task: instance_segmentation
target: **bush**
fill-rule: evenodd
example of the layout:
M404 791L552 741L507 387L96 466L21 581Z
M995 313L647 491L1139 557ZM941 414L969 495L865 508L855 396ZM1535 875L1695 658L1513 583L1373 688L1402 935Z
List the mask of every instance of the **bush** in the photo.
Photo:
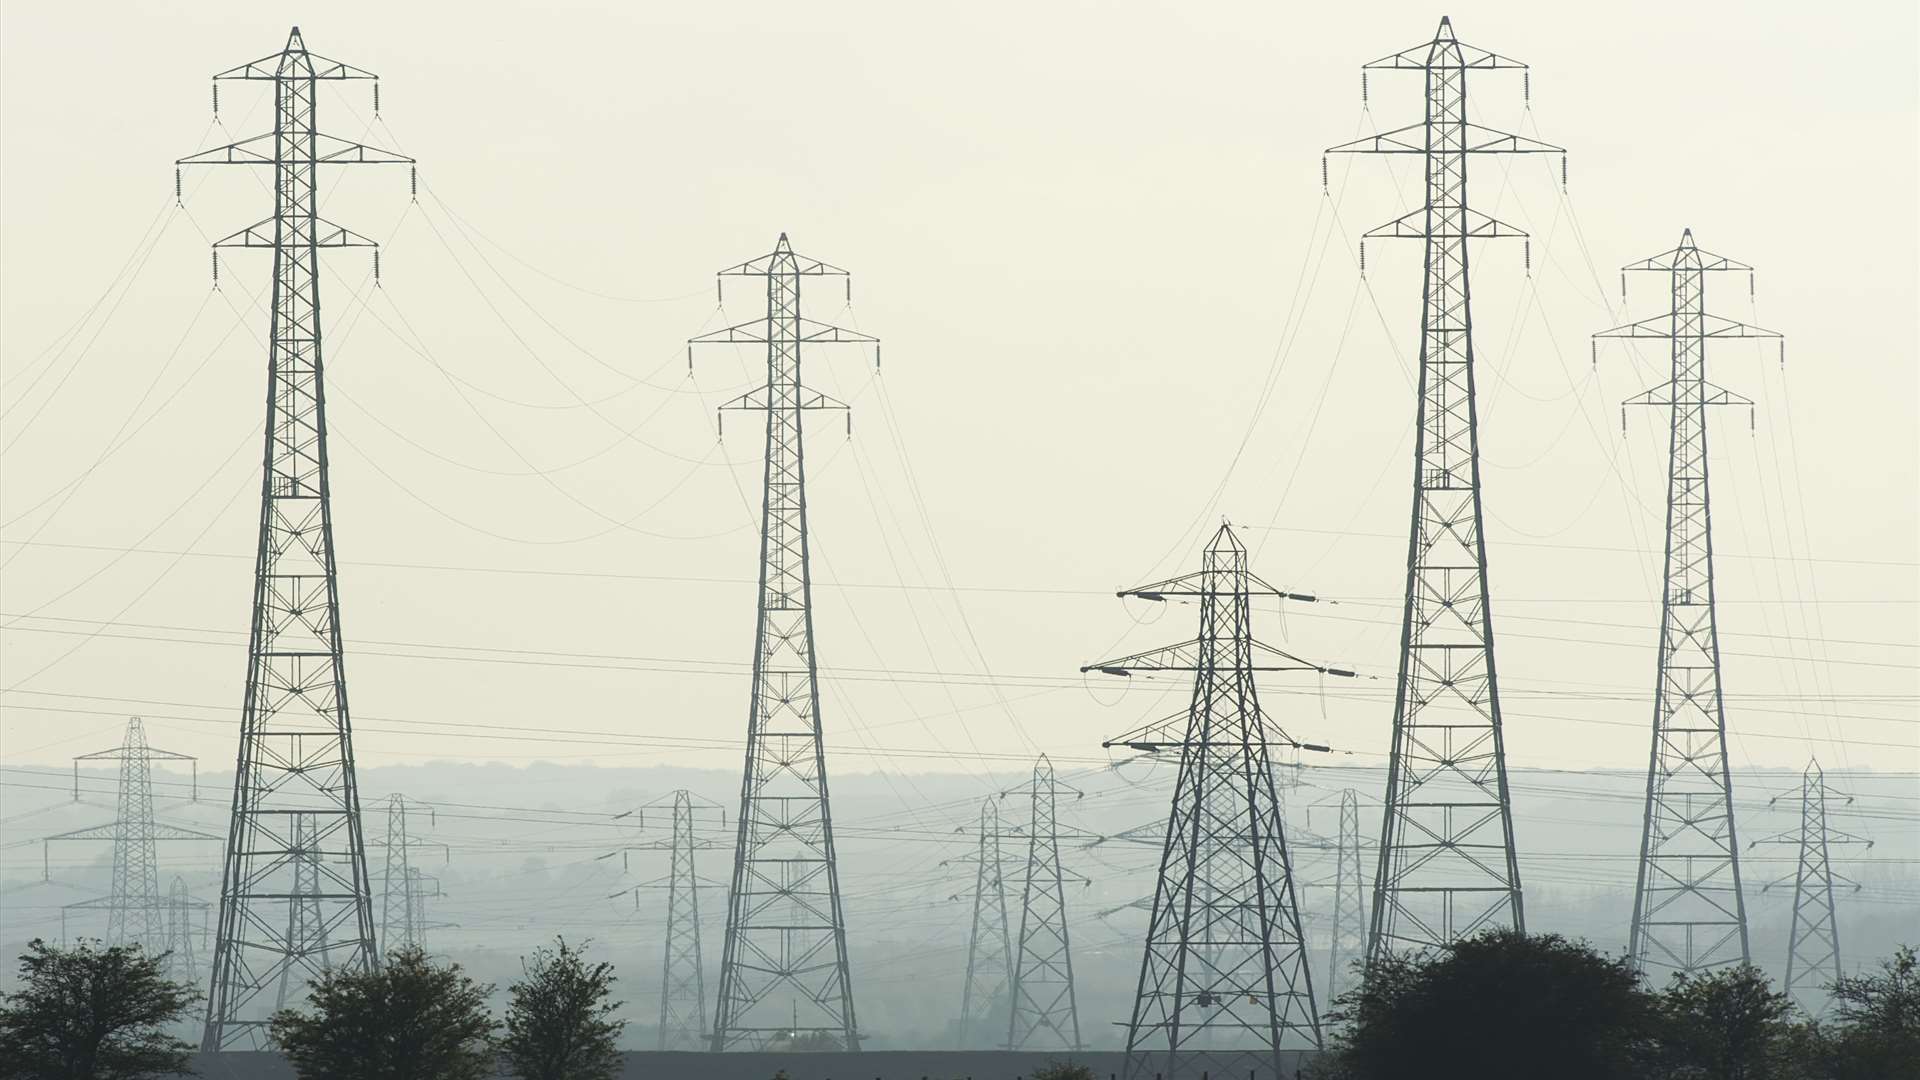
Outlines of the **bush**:
M582 961L585 946L571 947L558 936L554 948L536 950L531 960L522 959L524 977L510 988L511 1002L505 1019L507 1034L500 1047L511 1072L524 1080L612 1080L619 1071L620 1059L614 1044L626 1023L608 1018L625 1003L608 1000L615 978L611 964L601 963L589 968Z
M496 1027L484 1004L493 987L476 985L454 962L436 966L417 946L395 950L379 970L331 970L310 985L311 1014L286 1008L272 1016L271 1034L303 1080L490 1080L495 1075L492 1035Z
M178 1022L202 998L198 992L164 977L164 955L149 958L139 946L110 946L83 939L70 948L53 947L36 938L19 958L21 989L0 995L0 1075L30 1077L36 1080L121 1080L188 1072L189 1043L162 1033L162 1027Z

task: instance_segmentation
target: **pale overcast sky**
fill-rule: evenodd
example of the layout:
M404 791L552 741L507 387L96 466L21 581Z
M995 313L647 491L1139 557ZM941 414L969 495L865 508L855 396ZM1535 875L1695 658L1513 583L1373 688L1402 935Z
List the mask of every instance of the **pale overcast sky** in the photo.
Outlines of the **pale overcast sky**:
M359 759L729 763L745 728L761 436L742 416L715 442L712 407L758 378L759 355L710 353L689 376L683 339L757 311L745 287L716 312L712 271L769 250L776 236L854 272L852 309L829 287L807 309L885 338L883 373L856 351L810 353L809 378L854 406L852 437L830 416L808 438L824 718L836 771L1009 770L1036 751L1096 759L1101 738L1179 705L1179 684L1083 680L1079 664L1192 635L1192 608L1130 609L1112 591L1197 565L1199 544L1223 516L1242 526L1266 578L1341 602L1266 615L1262 631L1293 651L1378 676L1354 685L1275 680L1266 703L1288 730L1375 763L1386 751L1405 560L1419 247L1374 242L1361 280L1355 239L1418 195L1407 160L1335 158L1322 194L1323 148L1420 118L1416 77L1375 72L1363 112L1360 64L1429 39L1441 11L1425 5L1217 3L295 5L6 3L0 12L0 743L7 761L44 767L115 742L127 715L143 714L154 741L221 769L234 753L258 507L266 257L228 256L213 293L206 241L267 216L270 196L252 170L188 172L183 210L173 208L174 159L267 128L268 87L227 83L212 127L208 75L277 50L296 21L312 50L382 75L381 120L363 83L328 86L322 127L420 158L417 206L403 168L335 169L326 215L387 243L377 292L364 251L330 252L325 287L337 537ZM1476 119L1568 148L1567 195L1557 157L1475 160L1474 204L1533 231L1531 279L1512 241L1474 251L1487 526L1511 760L1520 765L1645 767L1667 440L1654 414L1620 419L1619 401L1664 379L1661 352L1588 348L1591 332L1667 310L1663 282L1641 274L1622 306L1618 265L1671 248L1687 226L1704 247L1757 266L1757 296L1733 275L1710 283L1708 309L1788 334L1786 362L1751 342L1715 347L1708 376L1758 403L1714 416L1712 465L1728 710L1738 765L1914 768L1920 588L1916 22L1912 3L1859 4L1834 19L1785 3L1557 5L1499 2L1450 9L1461 39L1532 64L1530 111L1517 73L1473 77Z

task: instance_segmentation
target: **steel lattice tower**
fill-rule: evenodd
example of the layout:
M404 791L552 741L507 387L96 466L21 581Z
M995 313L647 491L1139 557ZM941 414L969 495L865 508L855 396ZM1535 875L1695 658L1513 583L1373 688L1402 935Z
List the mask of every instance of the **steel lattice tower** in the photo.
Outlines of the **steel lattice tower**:
M68 912L106 910L108 922L105 940L111 945L138 945L151 956L163 951L167 937L168 901L161 896L156 843L162 840L220 840L218 836L156 821L152 785L152 763L157 760L194 762L190 756L152 747L147 743L142 720L136 716L128 720L120 747L74 757L74 792L77 800L80 762L118 761L116 817L112 823L46 837L42 845L55 841L111 840L112 867L109 896L65 905L62 910L63 925Z
M1747 921L1740 877L1715 610L1708 476L1707 407L1752 402L1708 382L1705 371L1706 340L1780 335L1708 314L1703 307L1707 273L1752 270L1751 266L1698 250L1688 229L1675 249L1623 267L1623 293L1626 270L1662 273L1671 279L1671 307L1668 313L1595 334L1598 338L1669 340L1672 362L1670 379L1625 403L1666 408L1670 425L1665 571L1645 815L1630 936L1630 955L1641 972L1663 969L1692 973L1750 961Z
M177 876L171 882L166 903L165 932L166 972L169 978L191 985L198 982L200 975L196 959L195 937L199 934L193 923L194 909L203 909L208 905L192 898L183 879Z
M1831 849L1836 846L1862 845L1871 848L1873 841L1830 828L1827 812L1829 796L1836 796L1851 804L1852 797L1828 787L1817 760L1806 768L1800 793L1800 828L1758 840L1753 843L1796 844L1798 851L1786 973L1783 989L1810 1015L1818 1017L1829 1003L1828 985L1842 977L1841 953L1835 893L1835 882L1856 892L1861 886L1832 870ZM1764 890L1784 884L1785 880L1768 884Z
M976 867L966 978L955 1049L970 1049L991 1044L991 1036L998 1032L1000 1016L1010 1008L1010 984L1013 968L998 801L992 797L982 800L979 817L977 850L971 858Z
M668 883L667 922L663 958L658 1050L698 1050L709 1044L705 1003L704 966L700 935L698 893L701 884L696 872L695 851L712 844L695 836L696 803L691 792L681 788L673 792L671 810L670 873ZM701 799L703 806L714 805Z
M767 383L722 406L723 410L760 411L767 415L757 619L744 774L712 1050L761 1049L775 1039L829 1041L849 1051L859 1047L833 836L820 714L810 577L802 418L809 409L847 409L844 404L803 384L802 345L842 342L874 343L878 339L802 317L802 282L808 278L849 277L845 270L795 254L783 233L771 253L719 272L721 277L755 277L765 281L765 317L693 338L689 344L762 344L766 347Z
M1043 754L1036 763L1031 782L1009 794L1029 794L1028 851L1022 886L1022 912L1013 950L1014 959L1009 992L1010 1007L1007 1050L1031 1049L1036 1039L1056 1040L1061 1048L1077 1051L1083 1048L1078 1019L1064 890L1066 875L1060 859L1056 813L1058 791L1067 786L1059 782L1048 757Z
M1448 20L1443 18L1432 41L1364 65L1367 70L1418 71L1424 76L1425 117L1420 123L1329 149L1329 153L1418 154L1425 162L1424 205L1365 236L1422 240L1425 249L1414 483L1402 641L1388 777L1368 948L1369 954L1448 943L1495 924L1524 929L1521 880L1515 852L1488 591L1479 455L1467 241L1526 235L1468 206L1467 159L1476 154L1561 152L1557 147L1482 127L1468 120L1467 73L1525 67L1523 63L1457 42Z
M1271 748L1303 746L1273 724L1259 707L1256 673L1295 671L1349 674L1315 665L1257 641L1252 634L1252 595L1312 600L1274 588L1249 570L1246 548L1225 524L1206 546L1202 570L1119 593L1155 601L1187 597L1201 607L1196 639L1087 666L1113 675L1192 671L1193 687L1188 709L1106 743L1146 751L1178 749L1179 765L1127 1041L1128 1077L1257 1076L1279 1080L1283 1040L1319 1048L1321 1036Z
M1363 924L1364 899L1358 794L1351 788L1341 791L1339 827L1337 839L1333 919L1325 1000L1332 1003L1345 988L1346 966L1355 959L1364 956L1366 940Z
M386 811L386 827L380 909L380 946L384 955L397 948L424 946L424 931L429 928L424 904L429 895L439 895L437 879L426 876L411 860L412 851L423 848L438 848L445 854L450 854L446 845L422 839L413 834L409 821L409 805L433 814L432 808L413 803L400 793L389 795Z
M373 242L318 216L320 165L411 162L403 156L323 134L316 127L320 82L375 78L365 71L309 53L296 26L280 52L213 76L217 80L264 81L274 86L274 125L268 133L181 159L180 165L221 164L270 168L274 198L273 215L216 243L220 247L272 249L273 263L265 451L255 590L231 826L226 855L203 1050L264 1046L267 1005L288 972L306 978L324 969L378 965L343 666L326 441L319 256L321 248L373 247ZM296 823L309 834L296 845ZM317 872L303 882L302 866Z

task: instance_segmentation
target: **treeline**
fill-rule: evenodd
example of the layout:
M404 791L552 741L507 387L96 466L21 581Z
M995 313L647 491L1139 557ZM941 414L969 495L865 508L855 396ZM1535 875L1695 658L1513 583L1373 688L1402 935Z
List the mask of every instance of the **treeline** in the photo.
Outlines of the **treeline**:
M1356 964L1357 986L1333 1003L1331 1043L1301 1080L1403 1080L1414 1077L1538 1080L1920 1080L1920 961L1904 946L1869 974L1841 978L1827 987L1831 1008L1820 1018L1809 1017L1754 967L1732 967L1651 987L1627 960L1559 936L1496 930L1438 950ZM522 977L509 987L507 1011L496 1020L485 1004L496 988L474 982L455 962L437 963L415 948L394 951L377 971L333 971L310 983L306 1008L281 1010L271 1019L271 1036L303 1080L488 1080L503 1073L526 1080L613 1080L620 1068L612 965L586 961L585 948L559 939L522 960ZM164 976L162 960L137 948L85 942L63 949L35 940L20 960L20 987L0 997L0 1079L123 1080L188 1072L190 1045L164 1032L198 1006L203 995ZM1061 1077L1090 1076L1083 1068L1061 1063Z

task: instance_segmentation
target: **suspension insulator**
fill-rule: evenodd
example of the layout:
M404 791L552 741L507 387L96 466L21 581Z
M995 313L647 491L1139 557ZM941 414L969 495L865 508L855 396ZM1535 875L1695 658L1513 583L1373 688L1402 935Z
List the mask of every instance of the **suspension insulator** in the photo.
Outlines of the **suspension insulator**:
M1362 74L1362 99L1363 109L1367 107L1369 103L1369 96L1368 75L1367 71L1363 69Z
M1329 180L1329 161L1327 155L1323 155L1322 162L1322 177L1323 193L1327 193L1330 189Z
M183 193L183 182L182 169L176 166L175 185L176 206L182 205Z
M410 194L414 202L417 202L418 188L417 165L410 165Z
M372 105L374 116L379 118L381 111L381 97L380 93L381 87L379 82L375 81L372 88Z
M211 83L212 99L212 109L213 115L217 118L220 110L219 91L219 86L218 82Z
M372 255L372 271L374 281L377 287L381 284L381 254L379 248L374 248Z

